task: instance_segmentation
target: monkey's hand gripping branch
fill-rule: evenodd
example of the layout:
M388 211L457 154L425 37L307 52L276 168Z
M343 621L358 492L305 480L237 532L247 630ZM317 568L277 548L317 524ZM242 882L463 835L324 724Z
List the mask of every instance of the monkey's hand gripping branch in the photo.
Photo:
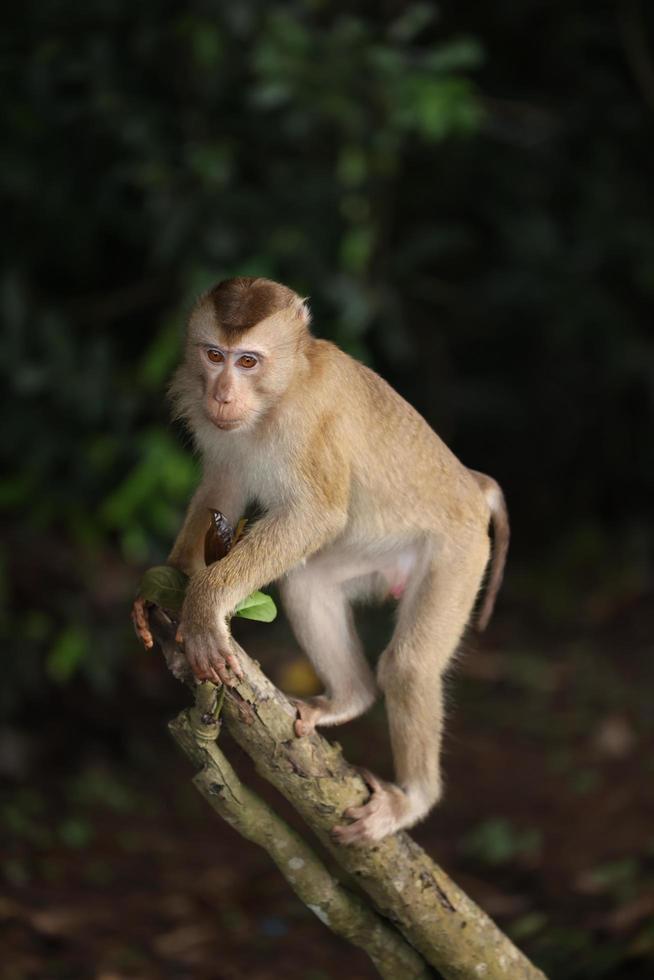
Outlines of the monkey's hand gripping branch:
M232 686L243 676L237 656L232 649L229 628L227 624L227 611L216 606L216 591L214 565L194 574L189 584L184 602L182 624L178 627L175 638L177 643L183 646L190 668L197 679ZM208 610L214 610L210 622Z
M223 532L229 540L223 554L209 562L205 544L206 568L194 572L187 584L176 641L181 644L196 678L232 686L242 675L238 658L231 643L228 621L246 597L261 594L256 591L273 581L336 533L345 520L345 511L337 508L323 510L317 521L300 504L263 516L242 536L230 537L233 533L220 511L211 512L221 519ZM137 631L143 640L143 632L139 628L138 613L135 607L134 616ZM213 533L213 524L207 535L207 543Z
M148 612L155 606L170 610L177 620L183 609L184 627L178 623L175 638L178 650L169 652L169 668L181 680L189 667L196 678L230 686L243 675L237 657L231 646L227 613L269 622L276 617L276 608L271 598L257 591L247 596L228 610L223 600L224 610L216 601L215 565L223 560L242 536L247 521L242 517L235 530L220 511L209 508L211 517L204 544L205 568L190 579L179 567L170 564L149 569L142 580L139 594L133 603L132 620L138 637L148 650L154 645ZM184 648L185 658L180 648Z
M543 975L405 832L397 833L370 847L344 847L330 833L348 808L362 805L370 792L359 772L346 762L338 745L328 743L318 732L298 740L293 731L296 709L234 641L230 640L244 675L232 686L223 688L221 718L238 744L251 756L259 773L275 786L291 803L341 867L367 893L387 929L389 918L409 943L401 946L401 955L418 953L447 980L464 980L482 975L488 980L545 980ZM197 705L192 724L197 732L208 726L207 750L194 758L205 763L217 748L213 742L216 725L216 690L212 683L197 685L199 696L209 700ZM175 639L175 624L157 608L149 615L152 632L173 671L179 676L180 651ZM419 961L381 965L368 949L383 977L425 977L430 975ZM305 902L290 873L288 860L283 866L269 845L276 831L264 834L265 846ZM195 783L218 810L218 796L212 795L203 769ZM318 904L320 917L334 925L324 904ZM370 941L378 935L376 924L368 935ZM195 686L188 666L185 679ZM180 719L171 726L176 738ZM256 839L252 827L244 835ZM214 789L222 779L213 779Z

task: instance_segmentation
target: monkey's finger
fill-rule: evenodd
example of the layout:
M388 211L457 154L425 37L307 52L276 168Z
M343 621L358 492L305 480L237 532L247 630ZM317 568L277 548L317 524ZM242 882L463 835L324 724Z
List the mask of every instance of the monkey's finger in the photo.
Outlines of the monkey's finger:
M196 658L200 666L203 679L211 681L219 685L223 682L213 658L211 654L206 652L206 648L201 648L196 653Z
M226 655L225 660L227 664L231 669L238 679L242 679L244 675L240 664L238 659L235 654L230 653Z
M150 649L154 643L152 634L149 625L149 621L147 616L145 600L137 599L134 603L131 614L133 624L137 636L147 649Z
M220 680L225 686L232 687L236 685L238 678L234 676L234 673L223 658L219 660L215 660L214 663L215 670Z
M135 623L140 629L147 629L149 624L146 615L146 611L145 600L138 598L133 602L132 612L132 616Z
M185 652L189 665L196 679L200 681L207 680L214 680L208 671L208 665L206 659L200 650L198 650L194 644L190 643L186 649Z
M130 616L137 637L141 642L145 642L144 633L144 625L140 622L135 609L132 609Z

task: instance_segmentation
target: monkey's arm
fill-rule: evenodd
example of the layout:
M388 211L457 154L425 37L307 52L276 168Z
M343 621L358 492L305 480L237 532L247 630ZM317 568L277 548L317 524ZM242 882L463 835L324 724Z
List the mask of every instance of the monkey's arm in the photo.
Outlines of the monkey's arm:
M206 474L190 502L185 519L166 562L191 576L205 568L204 557L204 538L210 522L209 508L221 509L234 525L243 508L242 494L226 479L216 479ZM145 647L149 649L153 646L153 638L149 623L148 602L138 595L132 607L132 619L137 635Z
M238 663L232 653L226 620L237 604L255 590L278 578L292 567L338 535L347 522L346 506L334 506L334 500L329 510L314 501L306 505L301 504L267 514L252 527L224 559L193 575L186 594L178 636L183 643L189 663L196 677L226 683L234 683L227 667L239 673Z
M232 525L235 526L245 507L244 495L231 481L228 474L215 474L208 472L204 476L189 505L185 519L168 558L168 563L180 569L190 576L204 569L204 538L210 522L209 510L213 508L221 511Z
M329 541L334 539L345 525L347 516L345 510L319 514L314 511L298 509L293 511L271 514L259 520L230 553L222 561L211 566L202 577L211 590L221 609L228 613L243 599L256 590L275 580L303 559L314 553Z
M186 516L166 562L189 575L200 570L204 567L203 551L205 534L209 525L209 500L206 487L201 485L196 492L190 503Z

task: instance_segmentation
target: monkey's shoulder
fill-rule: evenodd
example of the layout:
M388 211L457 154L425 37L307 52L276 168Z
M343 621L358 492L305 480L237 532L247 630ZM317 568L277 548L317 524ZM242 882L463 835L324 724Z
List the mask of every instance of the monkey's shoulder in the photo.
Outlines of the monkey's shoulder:
M379 440L392 442L395 447L404 446L420 450L428 454L448 450L442 440L420 413L378 373L364 364L355 361L358 378L358 387L364 392L365 400L364 422L366 431L370 437Z
M365 484L392 483L394 491L413 483L424 493L431 493L435 481L447 484L473 484L465 467L418 411L377 372L349 355L330 341L316 340L313 355L315 369L321 372L321 384L315 388L316 396L311 403L311 411L315 413L311 440L313 465L329 459L331 465L344 458L351 479L362 480Z
M329 391L333 403L334 391L338 392L338 403L347 413L352 414L352 403L358 403L363 411L367 411L370 407L390 413L407 411L414 414L426 424L405 399L383 378L371 368L344 351L333 342L315 338L311 357L313 372L312 382L319 379L325 383L325 390Z

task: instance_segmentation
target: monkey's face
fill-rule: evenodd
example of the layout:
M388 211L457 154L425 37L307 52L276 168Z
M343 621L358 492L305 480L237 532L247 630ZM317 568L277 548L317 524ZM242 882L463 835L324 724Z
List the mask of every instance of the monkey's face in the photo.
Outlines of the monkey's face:
M207 345L202 343L197 351L201 364L204 392L204 410L207 417L219 430L230 431L255 422L260 415L263 406L259 391L261 376L265 371L266 352L248 347L229 347L224 344Z
M298 348L297 316L295 311L279 313L265 319L238 336L222 332L211 309L201 309L190 319L187 358L193 366L193 373L200 382L202 394L202 413L218 429L226 432L253 427L282 395L291 381Z

